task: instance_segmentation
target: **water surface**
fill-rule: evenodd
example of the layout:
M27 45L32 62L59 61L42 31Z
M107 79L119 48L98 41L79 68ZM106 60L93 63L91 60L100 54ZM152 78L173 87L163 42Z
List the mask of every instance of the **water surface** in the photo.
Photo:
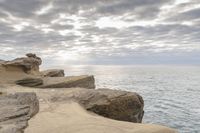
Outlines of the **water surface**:
M74 66L70 67L68 66L65 70L67 76L72 75L91 74L95 76L97 88L107 88L123 90L134 91L142 95L145 102L145 113L143 121L145 123L151 123L164 125L170 127L175 128L181 133L200 133L200 66Z

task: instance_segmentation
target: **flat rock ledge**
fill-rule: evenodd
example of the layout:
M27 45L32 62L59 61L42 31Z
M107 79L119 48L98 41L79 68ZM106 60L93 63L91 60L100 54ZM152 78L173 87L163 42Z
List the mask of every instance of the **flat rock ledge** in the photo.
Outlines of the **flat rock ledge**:
M7 94L9 95L4 94L0 95L0 133L23 133L25 128L28 126L28 120L36 114L39 110L39 102L37 98L35 93L31 93L26 92L28 93L23 93Z
M95 81L94 76L90 75L84 75L80 76L76 76L60 77L43 77L45 78L39 77L29 77L18 80L15 81L16 84L23 86L31 87L42 88L72 88L77 87L89 89L95 89Z
M43 85L37 87L42 88L70 88L77 87L91 89L95 89L95 81L94 76L90 75L83 75L81 76L76 76L60 77L48 77L43 79L44 83Z

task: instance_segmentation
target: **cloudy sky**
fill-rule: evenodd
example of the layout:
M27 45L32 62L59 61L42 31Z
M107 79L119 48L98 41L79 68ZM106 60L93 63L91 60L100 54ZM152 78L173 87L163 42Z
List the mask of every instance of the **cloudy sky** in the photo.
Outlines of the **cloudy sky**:
M32 52L37 54L42 57L45 63L50 65L57 64L118 64L200 64L200 0L0 0L0 59L6 60L21 56L28 52Z

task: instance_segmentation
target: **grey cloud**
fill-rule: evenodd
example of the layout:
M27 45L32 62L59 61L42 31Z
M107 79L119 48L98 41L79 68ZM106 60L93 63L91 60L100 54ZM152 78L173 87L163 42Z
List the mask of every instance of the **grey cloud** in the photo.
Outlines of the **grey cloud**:
M181 54L180 58L191 52L199 53L200 49L199 41L200 26L194 25L189 26L181 24L180 20L194 20L199 19L199 8L178 14L173 14L169 16L164 16L165 18L170 17L170 19L161 21L163 22L152 25L148 24L149 20L155 20L158 16L161 10L160 7L174 1L170 0L120 0L116 1L112 0L59 0L52 1L36 0L25 0L17 1L6 0L0 4L0 30L0 58L4 58L7 52L11 53L11 56L22 55L26 52L35 52L41 56L45 56L45 59L53 61L59 51L66 53L74 52L75 54L88 57L91 62L89 63L97 63L97 61L102 60L102 63L107 63L113 60L114 63L119 63L124 61L127 63L131 62L133 58L140 58L142 59L135 62L142 62L142 60L149 60L154 61L146 56L151 54L153 58L160 55L159 60L172 58L166 55L172 55L177 56L177 52ZM147 22L147 25L141 26L126 26L121 28L105 27L100 28L96 24L97 20L105 16L112 18L118 17L121 21L129 23L143 21ZM44 14L38 15L33 13L46 6L51 1L54 7ZM14 31L13 26L17 23L23 22L25 21L29 22L30 24L20 31ZM11 14L17 18L16 22L8 18L6 12ZM69 17L60 19L59 16L60 13L64 14ZM68 30L68 33L61 35L58 31ZM11 21L8 23L1 21L1 18ZM73 15L77 17L77 20L70 17ZM44 32L45 28L53 31ZM194 59L194 55L192 53L190 58ZM59 22L52 23L50 22L57 20ZM170 23L168 22L176 22L176 24ZM43 28L42 25L46 25Z
M196 8L198 9L194 9L178 14L176 14L176 15L172 17L167 19L169 21L191 21L191 22L196 19L200 19L200 8Z
M39 10L42 6L46 4L48 2L41 0L4 0L4 1L0 3L0 9L2 9L7 12L10 13L15 16L28 18L29 17L34 15L34 11L35 11Z
M73 29L74 27L74 26L69 24L65 25L55 24L50 26L52 27L51 28L55 30L60 30Z
M102 6L97 9L100 13L114 15L121 15L126 13L130 13L135 14L138 18L142 18L144 19L148 18L152 18L156 16L159 12L159 10L160 6L161 6L172 1L168 0L170 1L164 0L130 0L119 0L119 1L113 4L113 3L106 5Z

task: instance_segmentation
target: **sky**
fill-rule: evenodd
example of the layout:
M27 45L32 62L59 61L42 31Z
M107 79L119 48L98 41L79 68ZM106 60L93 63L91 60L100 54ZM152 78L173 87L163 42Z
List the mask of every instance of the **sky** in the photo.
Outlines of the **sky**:
M0 59L7 60L22 56L30 52L35 53L42 58L45 65L86 65L90 64L97 65L119 65L142 64L200 64L200 0L0 0Z

